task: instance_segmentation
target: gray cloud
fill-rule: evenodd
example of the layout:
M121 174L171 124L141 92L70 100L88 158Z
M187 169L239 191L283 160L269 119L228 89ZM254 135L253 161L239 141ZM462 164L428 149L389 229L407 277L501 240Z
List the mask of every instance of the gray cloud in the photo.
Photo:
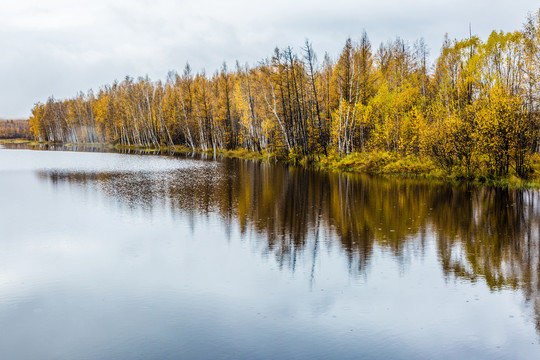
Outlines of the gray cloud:
M71 97L79 91L96 90L101 86L129 75L135 77L148 75L153 79L165 78L169 70L181 71L188 60L196 72L204 69L211 74L226 60L232 68L236 60L253 64L271 54L274 47L292 46L299 49L307 37L311 40L320 59L326 50L331 56L336 56L348 36L358 39L365 28L374 46L399 36L412 42L423 36L431 50L432 57L437 57L445 32L452 38L462 38L467 36L470 21L474 33L485 39L494 28L509 31L518 30L525 19L528 11L537 11L537 1L523 0L519 2L501 1L434 1L420 0L404 2L396 0L364 1L339 0L334 2L277 0L262 2L240 0L222 1L184 0L135 1L85 0L75 2L64 0L8 0L2 3L0 11L0 117L27 117L34 103L46 101L51 94L58 98Z

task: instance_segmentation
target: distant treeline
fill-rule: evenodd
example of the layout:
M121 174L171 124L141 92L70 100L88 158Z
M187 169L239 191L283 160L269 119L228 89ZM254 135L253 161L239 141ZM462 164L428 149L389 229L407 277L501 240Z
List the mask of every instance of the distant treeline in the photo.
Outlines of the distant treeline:
M4 120L0 119L0 139L9 139L22 138L26 139L31 138L32 135L30 131L30 126L28 120Z
M513 173L524 177L530 172L529 157L539 149L540 43L540 11L528 16L521 30L509 33L494 31L485 42L475 36L460 40L445 39L439 55L433 64L428 63L429 52L422 38L412 45L399 38L373 49L365 32L358 41L348 40L336 59L326 54L321 62L317 60L311 44L307 41L299 54L288 48L275 50L272 56L253 67L237 64L232 71L226 65L210 76L203 72L194 74L188 64L181 74L170 73L166 81L151 82L149 78L127 79L103 87L96 93L91 92L64 100L50 99L33 107L31 120L33 135L39 140L63 142L104 142L153 147L172 145L184 145L195 150L220 150L241 148L267 152L292 159L317 157L330 154L343 156L356 152L386 151L404 155L425 156L433 159L442 167L464 175L482 172L497 176Z

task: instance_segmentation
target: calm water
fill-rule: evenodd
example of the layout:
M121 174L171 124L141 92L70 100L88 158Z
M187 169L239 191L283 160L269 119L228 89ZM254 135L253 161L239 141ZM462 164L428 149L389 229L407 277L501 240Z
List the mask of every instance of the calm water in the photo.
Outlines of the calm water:
M540 193L451 186L418 181L316 173L274 165L234 160L212 161L177 157L81 152L0 149L0 359L356 359L360 358L405 359L461 358L474 359L540 359L540 246Z

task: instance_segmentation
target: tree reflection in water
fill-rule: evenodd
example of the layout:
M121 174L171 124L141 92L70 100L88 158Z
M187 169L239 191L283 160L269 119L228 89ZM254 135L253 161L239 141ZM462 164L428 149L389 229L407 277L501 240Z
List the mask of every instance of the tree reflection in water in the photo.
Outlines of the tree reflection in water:
M97 189L120 206L153 212L157 207L191 219L192 225L202 217L219 214L229 232L232 224L238 224L242 235L253 232L266 238L263 253L275 256L281 267L294 271L300 254L310 251L312 280L315 273L316 258L323 242L330 247L338 245L346 255L351 273L364 276L376 246L391 253L399 262L407 263L412 254L423 254L428 239L434 238L444 276L472 282L485 281L492 291L508 288L521 290L535 311L537 329L540 333L539 255L540 211L538 207L539 193L534 191L482 188L464 185L454 186L421 180L371 177L366 175L320 173L301 169L248 161L222 159L217 166L204 166L167 172L40 172L40 178L55 183L79 184Z

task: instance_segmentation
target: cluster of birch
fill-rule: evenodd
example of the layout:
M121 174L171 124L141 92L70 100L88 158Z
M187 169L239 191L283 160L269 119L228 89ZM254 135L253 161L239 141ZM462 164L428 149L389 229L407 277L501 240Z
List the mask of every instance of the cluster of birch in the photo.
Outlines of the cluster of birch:
M459 41L445 38L438 57L431 63L428 48L422 39L412 43L399 38L374 48L365 32L357 39L347 39L341 53L334 57L326 54L319 60L308 40L298 52L290 48L276 49L271 56L254 66L236 64L232 69L225 64L211 76L204 72L194 73L188 64L180 73L170 72L165 81L152 81L148 78L126 78L103 87L96 92L81 93L72 98L60 100L51 98L45 103L37 103L32 111L31 124L34 136L41 141L66 142L104 142L132 146L156 147L182 145L197 151L243 149L274 154L291 158L327 155L343 156L360 152L385 151L408 155L431 157L442 166L468 174L483 168L494 174L503 175L513 170L519 175L526 175L529 170L529 158L539 147L540 45L540 11L529 15L521 30L508 33L494 31L485 42L473 35Z

